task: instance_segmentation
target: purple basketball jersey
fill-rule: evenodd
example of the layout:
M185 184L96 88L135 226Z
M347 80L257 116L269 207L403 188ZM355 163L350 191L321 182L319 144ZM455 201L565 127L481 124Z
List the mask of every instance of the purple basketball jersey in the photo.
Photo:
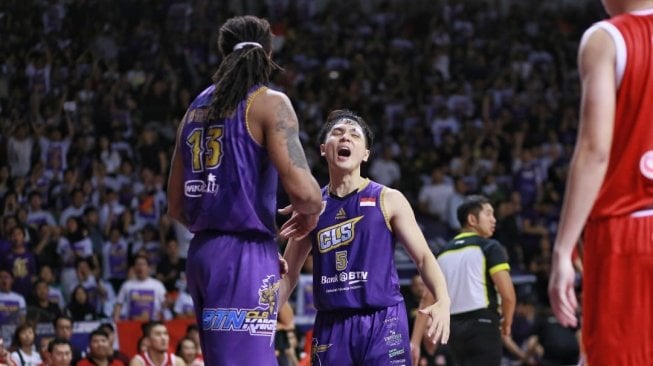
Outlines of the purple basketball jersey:
M208 120L208 116L214 85L202 92L190 106L184 118L179 144L184 163L184 186L185 190L184 211L189 221L189 229L193 232L208 230L236 233L241 232L254 232L273 237L276 233L275 222L276 197L278 175L268 156L267 150L253 139L248 129L246 118L247 111L254 96L266 87L254 87L245 99L238 104L232 116L224 119Z
M384 308L403 301L399 288L399 281L394 262L395 239L383 212L383 204L384 186L368 180L360 189L342 198L329 195L327 188L323 188L323 197L326 202L325 210L321 215L317 226L310 234L314 259L313 283L316 309L324 310L372 308Z

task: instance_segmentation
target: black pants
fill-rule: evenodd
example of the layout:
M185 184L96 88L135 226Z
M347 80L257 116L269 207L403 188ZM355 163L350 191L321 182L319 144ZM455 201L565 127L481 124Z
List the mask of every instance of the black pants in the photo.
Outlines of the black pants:
M496 312L485 309L459 314L451 315L451 334L449 343L452 355L457 366L500 366L502 355L502 342L500 330L500 320L499 316Z

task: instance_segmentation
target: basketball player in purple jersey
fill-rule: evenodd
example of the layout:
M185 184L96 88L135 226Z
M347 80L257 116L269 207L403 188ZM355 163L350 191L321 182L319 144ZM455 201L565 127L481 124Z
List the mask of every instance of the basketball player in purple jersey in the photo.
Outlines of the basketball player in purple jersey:
M368 160L373 135L363 119L350 111L332 111L320 135L320 149L328 164L330 181L322 190L326 205L315 229L303 239L290 238L285 254L290 271L280 284L280 299L283 304L296 284L301 266L312 248L314 261L313 284L315 305L317 311L312 348L312 365L365 365L374 366L411 364L407 314L400 290L398 275L394 263L395 243L401 242L417 266L427 287L439 299L434 305L419 311L430 316L432 321L429 333L446 344L449 336L449 300L445 279L416 222L412 209L403 194L361 176L361 164ZM293 236L297 225L289 224L282 227L281 236Z
M319 186L311 174L298 137L298 121L288 97L265 86L273 69L277 67L271 59L271 33L268 21L251 16L230 18L221 28L218 43L223 59L213 79L215 83L197 96L188 109L179 127L168 187L168 214L195 233L188 254L187 271L188 289L193 299L198 322L201 328L201 344L206 365L276 365L273 342L276 323L280 270L275 221L277 182L279 178L293 205L294 213L289 222L300 229L296 234L308 233L315 225L322 207Z

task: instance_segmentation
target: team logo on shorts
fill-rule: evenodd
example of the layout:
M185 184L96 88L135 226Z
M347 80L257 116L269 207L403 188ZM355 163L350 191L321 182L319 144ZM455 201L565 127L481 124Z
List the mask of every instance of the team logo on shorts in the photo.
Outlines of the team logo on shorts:
M319 345L319 342L317 338L313 338L312 340L311 355L311 366L323 366L319 357L319 353L323 353L327 351L332 345L332 344Z
M233 331L248 332L252 335L259 336L272 336L275 332L277 320L277 299L279 283L275 275L270 275L263 279L261 285L258 290L258 306L252 309L244 308L204 308L202 312L202 326L204 330L219 331Z
M405 355L405 349L403 348L393 348L389 350L388 354L389 358L394 358Z
M403 339L402 334L400 333L395 332L394 330L390 330L388 335L384 336L384 340L387 346L397 346L401 344Z
M653 179L653 150L650 150L645 153L642 156L640 160L640 170L643 176L649 179Z
M263 280L263 285L259 288L258 292L259 296L259 305L265 306L272 311L276 318L277 309L276 304L278 292L279 285L279 281L275 281L276 277L277 276L271 275Z

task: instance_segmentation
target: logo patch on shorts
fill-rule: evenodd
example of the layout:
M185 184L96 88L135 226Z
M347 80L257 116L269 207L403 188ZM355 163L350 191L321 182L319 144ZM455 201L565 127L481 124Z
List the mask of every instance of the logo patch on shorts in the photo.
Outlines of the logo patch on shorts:
M274 275L270 275L261 281L264 283L258 289L259 301L259 306L252 309L242 308L204 308L202 311L202 327L205 330L218 331L233 331L248 332L252 335L259 336L272 336L275 332L277 320L277 310L276 303L278 294L279 282Z
M649 179L653 179L653 150L650 150L645 153L641 156L639 167L640 165L640 171L644 177L648 178Z
M388 353L389 358L393 358L404 355L405 353L405 349L403 348L392 348L394 349L390 349Z
M333 344L326 344L320 345L318 339L313 337L312 341L311 354L311 365L314 366L323 366L319 357L319 353L323 353L327 351L332 345Z
M397 346L401 344L402 342L402 334L400 333L395 332L394 330L390 330L389 334L383 338L387 346Z

